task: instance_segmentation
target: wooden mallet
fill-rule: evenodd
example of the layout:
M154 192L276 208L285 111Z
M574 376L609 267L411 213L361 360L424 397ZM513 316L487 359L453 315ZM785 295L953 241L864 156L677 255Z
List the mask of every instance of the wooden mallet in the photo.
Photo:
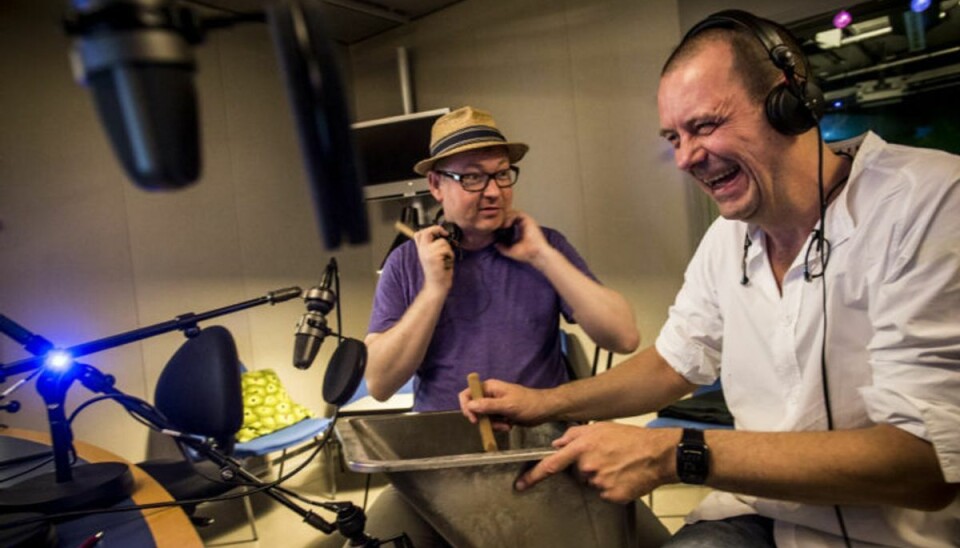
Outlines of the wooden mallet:
M493 452L498 451L497 443L494 437L492 426L489 417L485 415L478 415L478 424L483 448L487 452ZM467 375L468 384L471 394L471 398L475 400L483 398L483 392L481 382L478 373L473 372Z
M396 221L394 225L395 229L402 234L411 239L413 239L415 234L415 230L400 221Z

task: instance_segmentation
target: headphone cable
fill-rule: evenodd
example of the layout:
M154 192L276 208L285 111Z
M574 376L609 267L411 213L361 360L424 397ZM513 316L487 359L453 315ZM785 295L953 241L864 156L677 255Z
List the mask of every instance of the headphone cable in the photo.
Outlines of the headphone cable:
M820 226L817 234L819 250L821 255L821 267L822 271L821 280L822 328L821 355L821 376L828 431L833 431L834 425L828 383L826 348L828 329L826 268L828 263L825 245L829 245L825 235L827 200L824 191L824 170L823 137L819 122L816 126L818 141L818 190L820 202ZM840 505L835 503L834 508L838 524L846 547L851 548L851 544ZM841 187L845 182L845 180L838 183L837 188Z

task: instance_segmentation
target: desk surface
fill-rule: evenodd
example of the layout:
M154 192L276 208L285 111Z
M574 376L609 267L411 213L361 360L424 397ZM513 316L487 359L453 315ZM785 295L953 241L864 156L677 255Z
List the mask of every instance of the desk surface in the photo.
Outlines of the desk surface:
M201 539L185 514L179 507L172 507L146 510L142 511L142 516L149 529L158 548L182 548L203 546ZM158 483L137 466L129 463L135 483L135 489L130 498L138 505L173 500L168 492ZM124 459L108 451L85 442L75 440L74 445L79 457L88 462L126 462ZM0 435L32 441L49 445L50 438L48 433L12 428L0 429ZM106 530L105 539L109 537L110 531Z

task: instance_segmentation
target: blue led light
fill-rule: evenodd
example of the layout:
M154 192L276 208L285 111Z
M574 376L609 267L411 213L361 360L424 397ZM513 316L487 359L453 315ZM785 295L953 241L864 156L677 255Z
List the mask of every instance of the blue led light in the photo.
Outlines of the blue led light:
M843 105L843 101L838 99L833 102L832 105L835 108L841 108Z
M73 357L68 353L61 350L53 350L46 355L45 364L48 368L61 371L69 368L73 363Z
M910 4L911 10L917 13L920 13L928 9L932 5L932 0L911 0Z

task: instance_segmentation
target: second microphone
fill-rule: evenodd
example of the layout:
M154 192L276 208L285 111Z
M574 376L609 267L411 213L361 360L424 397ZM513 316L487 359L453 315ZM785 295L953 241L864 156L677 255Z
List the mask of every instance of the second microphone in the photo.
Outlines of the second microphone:
M326 316L335 306L337 302L337 295L334 289L334 282L338 274L336 259L331 258L322 275L319 285L311 288L303 295L307 311L303 314L297 326L294 349L293 360L294 366L299 369L306 369L311 366L319 350L324 338L331 333L326 321Z

